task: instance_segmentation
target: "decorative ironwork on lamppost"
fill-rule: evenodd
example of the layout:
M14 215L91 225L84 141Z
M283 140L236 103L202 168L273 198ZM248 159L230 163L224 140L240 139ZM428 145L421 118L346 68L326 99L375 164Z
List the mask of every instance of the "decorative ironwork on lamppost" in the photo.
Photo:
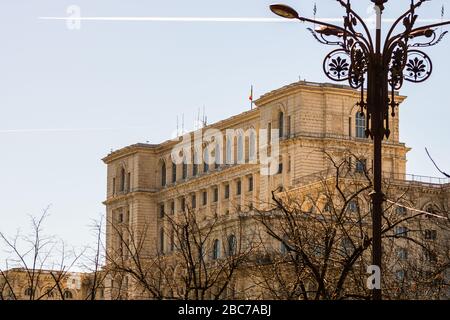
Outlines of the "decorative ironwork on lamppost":
M394 22L388 31L384 42L382 42L381 23L382 14L388 0L370 0L374 3L376 14L376 31L374 37L364 20L352 9L351 1L336 0L346 11L343 21L343 26L336 25L300 16L296 10L286 5L276 4L270 6L271 11L279 16L289 19L297 19L303 22L308 22L318 26L316 29L308 28L317 41L323 44L340 47L328 53L324 60L323 67L325 75L333 81L347 81L352 88L360 91L360 97L357 103L360 113L366 117L366 136L372 138L374 142L374 151L372 205L372 263L381 269L382 245L381 241L382 231L382 205L384 201L384 195L382 191L382 140L390 137L389 118L394 117L399 104L395 101L395 91L400 89L405 81L419 83L428 79L433 71L432 61L420 48L434 46L440 42L447 32L438 31L438 27L450 24L450 20L434 24L415 27L418 17L416 10L425 2L430 0L412 0L409 9ZM373 299L380 300L382 296L381 287L373 289Z

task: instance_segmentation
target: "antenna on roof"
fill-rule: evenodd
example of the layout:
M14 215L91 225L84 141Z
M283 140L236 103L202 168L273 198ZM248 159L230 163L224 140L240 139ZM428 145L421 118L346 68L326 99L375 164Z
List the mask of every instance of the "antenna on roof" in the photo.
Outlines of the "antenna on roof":
M200 119L200 108L198 108L197 119L195 126L195 130L199 129L201 128Z
M206 127L207 123L207 118L205 112L205 106L203 106L203 112L202 123L203 127Z
M181 135L185 134L184 133L184 113L182 113L182 124Z

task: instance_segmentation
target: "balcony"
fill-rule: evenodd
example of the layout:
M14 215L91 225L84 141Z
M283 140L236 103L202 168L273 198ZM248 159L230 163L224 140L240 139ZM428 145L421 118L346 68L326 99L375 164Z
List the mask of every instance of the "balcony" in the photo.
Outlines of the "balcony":
M441 187L446 185L450 185L450 179L448 178L433 177L410 174L397 173L387 172L383 172L383 178L386 182L399 183L405 184L432 187ZM322 171L307 175L294 179L293 185L297 185L302 186L335 176L337 171L328 169ZM342 174L342 178L345 178L346 174L344 171Z

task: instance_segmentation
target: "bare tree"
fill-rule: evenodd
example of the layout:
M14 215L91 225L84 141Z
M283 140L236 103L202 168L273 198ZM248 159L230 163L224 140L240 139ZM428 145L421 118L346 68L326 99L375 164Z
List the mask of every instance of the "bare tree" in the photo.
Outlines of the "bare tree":
M370 253L372 241L371 228L370 191L372 187L370 169L363 166L355 167L353 163L362 163L355 155L337 158L325 152L331 164L330 170L315 175L314 179L305 179L313 182L288 192L272 192L273 206L266 210L259 210L254 218L263 225L263 230L279 248L265 264L258 268L258 273L253 275L254 281L269 298L280 299L370 299L370 291L367 287L367 268L371 263ZM439 265L428 266L428 270L432 269L434 274L441 274L448 266L448 252L439 245L432 248L424 243L422 235L424 231L422 220L427 213L419 210L406 213L398 208L398 204L408 197L408 189L401 192L386 182L385 186L387 199L392 199L391 204L385 206L382 231L383 243L384 270L383 285L385 298L407 298L406 278L396 277L402 274L393 272L398 266L397 258L402 246L407 245L410 252L421 252L425 249L435 255L435 250L439 249L441 258ZM410 265L402 272L414 274L416 278L421 278L416 262L421 260L411 256ZM408 285L417 287L419 282L412 275L407 281ZM407 232L405 225L415 228L417 236ZM398 295L403 289L404 295Z
M60 297L60 299L65 299L63 282L67 279L70 270L82 255L84 253L67 252L66 247L63 241L59 241L56 237L45 235L43 228L45 221L48 216L48 207L40 216L36 217L30 216L31 226L31 233L23 235L19 231L15 236L10 237L0 231L0 238L6 247L9 257L4 264L6 269L0 271L0 299L19 299L24 295L26 299L33 300L39 300L47 298L56 292ZM44 282L46 287L45 291L39 292Z
M245 238L243 229L245 217L237 215L223 216L214 215L203 220L193 208L186 206L185 210L173 215L166 214L161 220L161 237L154 244L153 253L147 254L144 248L144 244L148 239L138 235L130 227L111 223L118 244L117 249L107 255L107 262L109 270L120 278L130 277L135 284L135 290L140 287L144 296L154 299L192 299L196 300L225 298L233 296L236 275L247 260L253 249L250 241L243 241ZM141 234L148 234L146 227L141 230Z

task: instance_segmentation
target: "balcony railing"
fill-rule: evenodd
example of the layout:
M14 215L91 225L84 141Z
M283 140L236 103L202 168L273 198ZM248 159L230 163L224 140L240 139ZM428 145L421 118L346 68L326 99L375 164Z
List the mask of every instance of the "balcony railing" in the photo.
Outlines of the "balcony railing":
M329 139L346 140L344 141L365 142L370 144L371 140L367 138L359 138L354 136L335 134L330 133L314 132L299 132L293 133L291 132L290 134L286 134L281 137L280 136L280 140L284 140L302 137L310 138ZM384 143L383 144L403 145L404 144L396 141L394 141L386 140L382 142Z
M393 182L399 182L403 183L420 185L435 186L442 186L450 183L450 179L448 178L435 177L425 176L410 174L397 173L387 172L383 172L383 179ZM316 182L320 180L325 179L336 176L336 171L331 169L325 170L307 175L294 179L294 185L304 185ZM342 177L345 178L345 172ZM371 175L370 171L368 175Z
M384 173L385 178L387 178L393 180L401 181L409 183L425 184L432 185L441 185L450 184L450 179L448 178L435 177L425 176L410 174L386 173Z

